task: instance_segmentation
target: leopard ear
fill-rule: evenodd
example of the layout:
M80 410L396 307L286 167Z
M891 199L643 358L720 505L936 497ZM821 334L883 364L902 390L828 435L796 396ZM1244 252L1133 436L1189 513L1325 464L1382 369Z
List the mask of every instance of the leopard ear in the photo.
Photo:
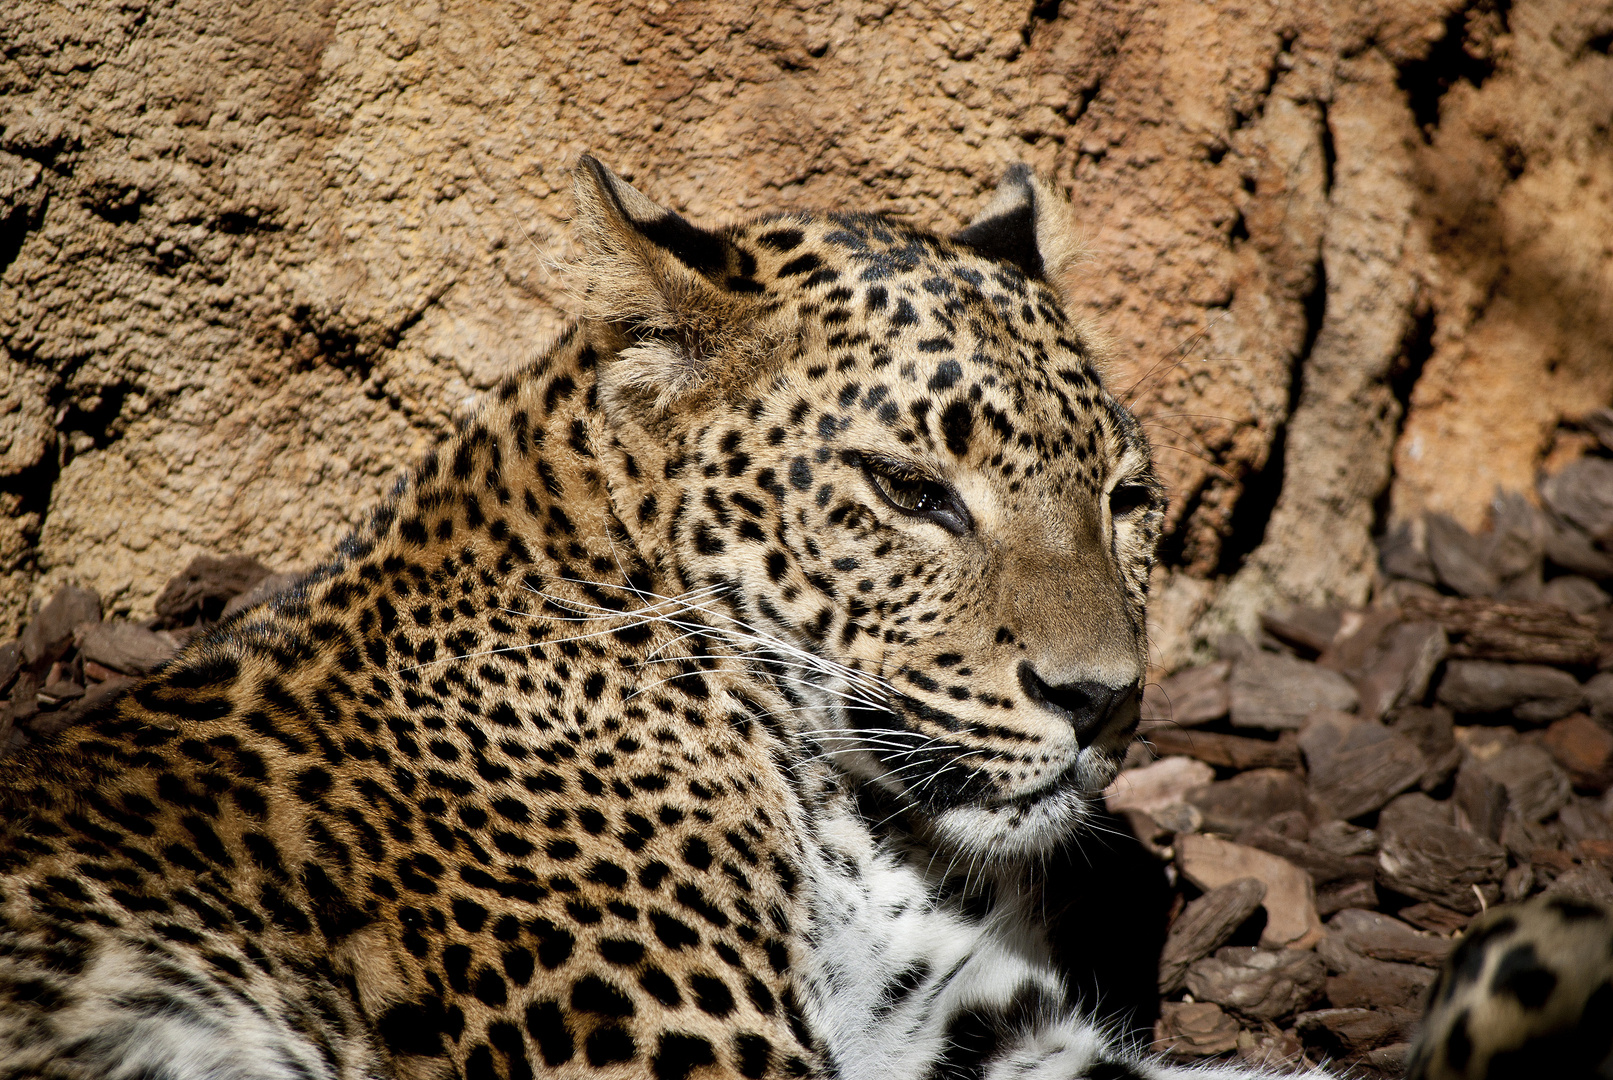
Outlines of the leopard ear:
M1058 287L1063 275L1084 258L1073 213L1067 201L1024 163L1011 167L1000 182L991 202L968 226L953 236L953 241L987 257L1012 263L1026 274Z
M647 400L659 412L690 391L710 381L717 371L744 349L747 328L756 325L755 283L737 273L745 260L723 235L696 227L675 212L650 200L593 157L584 155L574 171L575 231L582 245L585 277L584 315L624 335L609 379L610 387Z

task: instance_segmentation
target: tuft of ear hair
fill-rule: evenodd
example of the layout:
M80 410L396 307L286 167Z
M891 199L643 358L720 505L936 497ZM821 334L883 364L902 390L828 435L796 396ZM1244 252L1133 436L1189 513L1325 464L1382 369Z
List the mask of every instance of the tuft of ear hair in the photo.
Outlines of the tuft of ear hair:
M771 347L770 324L748 278L739 273L742 260L733 245L720 234L696 227L675 212L650 200L596 159L585 154L574 169L574 231L583 248L584 318L613 327L625 337L601 374L601 389L614 399L644 402L658 415L695 390L712 388L735 366L758 361Z
M1062 292L1064 275L1085 258L1073 212L1066 200L1024 163L1010 167L997 187L991 202L969 225L952 237L953 241L987 257L1006 261L1018 267L1028 276L1038 278Z

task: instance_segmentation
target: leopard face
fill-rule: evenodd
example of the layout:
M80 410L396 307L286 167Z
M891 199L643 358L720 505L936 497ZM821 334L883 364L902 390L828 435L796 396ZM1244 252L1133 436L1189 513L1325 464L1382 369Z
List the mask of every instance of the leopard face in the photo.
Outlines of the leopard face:
M1164 501L1141 427L1102 383L1095 337L1066 314L1055 284L1071 258L1069 207L1024 169L1010 173L991 208L950 241L867 216L782 216L712 234L696 229L598 167L577 194L593 257L595 303L617 313L599 389L621 455L608 480L621 519L686 588L722 607L728 635L798 706L791 719L830 759L950 847L993 856L1030 855L1068 834L1115 771L1136 724L1145 656L1144 602Z

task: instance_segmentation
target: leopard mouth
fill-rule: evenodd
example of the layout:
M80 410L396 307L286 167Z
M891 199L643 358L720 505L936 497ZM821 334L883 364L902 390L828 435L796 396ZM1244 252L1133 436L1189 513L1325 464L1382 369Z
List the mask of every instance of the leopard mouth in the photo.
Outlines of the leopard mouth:
M912 800L916 808L932 815L966 807L985 812L1020 812L1049 800L1093 803L1119 766L1113 755L1078 749L1051 774L1035 777L1028 789L987 765L995 752L988 746L973 746L917 730L914 721L948 721L946 728L962 728L966 722L907 694L888 695L889 716L901 719L903 732L899 735L885 727L858 748L876 763L880 774L868 777Z

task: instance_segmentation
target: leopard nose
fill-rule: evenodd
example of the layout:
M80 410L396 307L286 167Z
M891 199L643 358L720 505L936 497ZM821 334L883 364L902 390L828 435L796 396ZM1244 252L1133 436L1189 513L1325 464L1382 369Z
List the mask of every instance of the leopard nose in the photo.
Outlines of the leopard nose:
M1094 681L1074 681L1055 685L1047 682L1037 674L1029 661L1021 661L1018 670L1019 681L1024 694L1034 702L1065 717L1073 728L1079 745L1084 747L1096 741L1137 690L1133 684L1118 688Z

